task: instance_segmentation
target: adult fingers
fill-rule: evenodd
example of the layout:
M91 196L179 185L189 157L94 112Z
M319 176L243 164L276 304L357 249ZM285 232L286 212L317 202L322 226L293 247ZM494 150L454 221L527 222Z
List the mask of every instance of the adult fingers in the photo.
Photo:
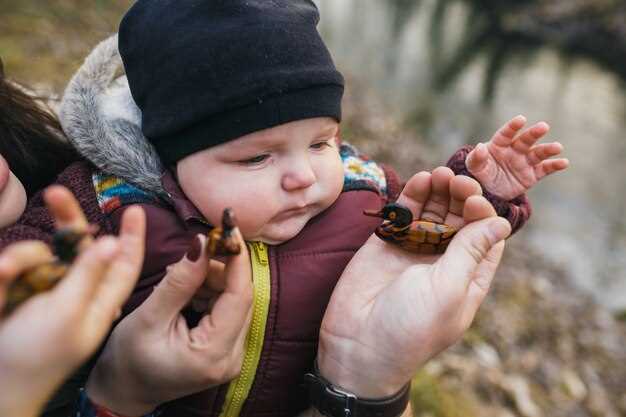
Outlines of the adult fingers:
M117 257L113 260L100 285L93 306L93 320L104 322L108 319L115 318L121 306L129 296L141 272L144 258L146 219L144 211L141 207L129 207L123 214L120 232L118 239L122 249Z
M194 238L187 254L178 262L168 267L165 277L155 288L152 294L139 308L145 313L145 317L155 323L161 323L165 325L175 319L183 308L187 305L193 296L204 281L208 265L208 258L206 253L207 237L199 234Z
M98 286L105 273L108 271L111 262L120 250L119 242L116 238L109 236L105 236L98 239L81 253L70 268L65 278L61 281L53 292L52 296L61 304L71 303L81 311L92 302Z
M249 253L238 228L232 230L240 243L241 252L237 255L227 257L225 273L226 279L226 286L223 293L216 300L210 315L206 317L199 327L208 327L210 331L214 330L220 332L220 337L229 342L239 337L242 330L249 317L249 313L252 307L253 297L252 272L250 262ZM244 330L247 331L247 325Z
M505 147L510 146L519 130L526 124L526 118L522 115L518 115L509 121L497 131L491 139L491 143L496 145Z
M533 145L542 137L548 132L550 128L548 124L544 122L539 122L523 132L522 134L513 141L512 146L515 150L524 154L527 154Z
M209 262L207 275L203 284L196 292L191 301L191 306L193 310L200 313L204 313L211 310L216 300L226 287L225 264L212 258Z
M468 294L464 304L461 318L464 328L468 328L471 324L476 313L488 293L496 271L501 259L505 246L505 241L500 241L489 250L486 255L484 260L477 267L474 278L470 284Z
M72 193L65 187L58 185L52 185L45 190L44 195L44 200L47 206L55 220L56 229L66 228L70 228L79 232L88 232L89 225L80 205ZM93 240L89 235L80 244L79 249L82 250Z
M445 167L437 167L432 174L432 186L430 195L423 208L420 218L421 219L438 223L443 223L446 216L448 214L450 201L450 183L454 175L453 171L449 168Z
M413 214L414 218L420 218L425 204L427 202L431 192L432 184L432 174L426 171L422 171L412 176L406 184L402 192L397 201L398 203L403 205L410 209Z
M542 162L534 168L537 180L539 180L546 176L551 174L555 172L563 170L569 167L569 160L565 158L560 158L558 159L549 159Z
M442 272L442 279L447 281L447 287L459 292L464 292L474 279L477 268L486 258L491 248L510 235L511 229L509 222L503 218L495 216L482 219L467 225L456 234L443 256L438 261L439 267Z
M463 216L464 208L466 200L471 196L476 195L482 195L482 190L480 184L472 178L461 175L456 175L450 182L450 197L449 210L444 220L444 224L460 229L465 223Z
M226 282L225 263L212 259L209 262L209 266L207 275L204 284L201 288L199 292L201 293L205 290L209 292L213 293L217 291L221 292L225 290L226 286Z
M0 255L0 311L4 305L7 287L11 281L17 278L24 271L38 265L52 261L54 257L47 245L39 241L23 241L11 245L4 250Z
M44 263L50 262L55 259L48 245L40 241L21 241L8 246L0 255L0 283L12 280L24 271L31 268Z
M463 207L463 213L464 223L467 224L475 221L484 219L488 217L493 217L497 215L496 211L486 198L480 195L472 195L467 198Z

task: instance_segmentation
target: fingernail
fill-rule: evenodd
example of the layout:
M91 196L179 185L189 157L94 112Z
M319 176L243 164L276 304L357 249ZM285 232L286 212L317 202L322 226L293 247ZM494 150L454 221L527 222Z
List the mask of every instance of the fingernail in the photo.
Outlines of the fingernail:
M187 253L187 257L189 261L194 262L196 262L199 258L202 251L202 243L199 236L197 234L193 239L189 249Z
M503 218L499 217L494 219L489 226L490 231L491 231L498 242L508 237L511 231L511 227L509 221Z

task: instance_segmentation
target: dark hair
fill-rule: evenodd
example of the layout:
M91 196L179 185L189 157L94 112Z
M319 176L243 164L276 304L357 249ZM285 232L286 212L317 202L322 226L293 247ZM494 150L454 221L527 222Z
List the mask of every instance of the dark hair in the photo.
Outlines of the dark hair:
M23 184L29 197L40 189L53 182L58 174L72 162L78 159L77 153L65 140L61 125L55 116L39 104L35 98L31 96L18 86L7 80L4 75L2 62L0 58L0 153L6 160L11 170Z

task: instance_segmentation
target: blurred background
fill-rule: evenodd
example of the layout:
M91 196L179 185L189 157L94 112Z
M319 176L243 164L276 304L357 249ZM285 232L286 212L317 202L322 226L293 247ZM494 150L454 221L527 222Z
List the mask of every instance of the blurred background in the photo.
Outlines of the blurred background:
M524 114L532 123L545 119L553 128L547 140L561 142L572 165L568 171L543 180L530 195L535 210L531 221L510 243L492 292L464 340L427 365L416 377L412 388L416 416L626 416L626 116L626 0L316 0L322 16L320 30L348 83L345 102L344 137L378 159L395 165L406 179L416 171L442 165L460 145L488 140L496 129L516 114ZM8 77L30 86L54 102L91 47L117 29L120 17L132 0L0 0L0 52Z

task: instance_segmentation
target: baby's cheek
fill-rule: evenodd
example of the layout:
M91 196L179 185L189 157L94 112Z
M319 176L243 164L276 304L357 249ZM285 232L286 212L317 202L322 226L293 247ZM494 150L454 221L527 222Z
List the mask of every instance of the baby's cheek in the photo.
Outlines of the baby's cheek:
M338 198L340 194L343 189L344 179L344 173L343 164L340 158L338 156L338 160L333 162L332 166L326 171L328 176L325 180L325 188L327 191L327 198L329 201L327 206L329 206Z

